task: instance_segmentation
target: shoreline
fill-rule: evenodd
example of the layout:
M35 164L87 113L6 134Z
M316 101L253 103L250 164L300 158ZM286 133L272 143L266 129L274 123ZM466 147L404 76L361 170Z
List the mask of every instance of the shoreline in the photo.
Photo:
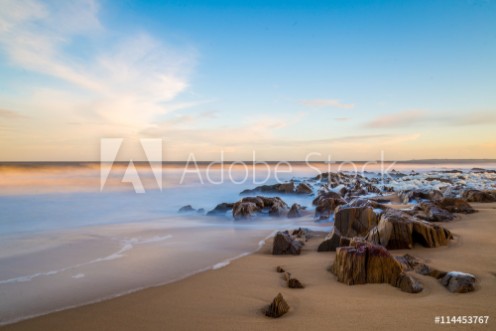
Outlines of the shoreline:
M465 294L452 294L430 277L416 275L424 285L424 291L417 294L409 294L385 284L373 284L350 286L339 283L327 270L335 256L334 252L316 252L316 248L323 236L309 240L300 256L272 256L270 252L271 246L269 241L256 252L233 261L219 269L208 269L175 282L148 288L114 298L1 326L4 330L24 330L41 329L64 330L68 324L75 330L84 330L92 328L119 330L168 328L182 330L199 328L215 330L294 327L306 327L312 329L328 329L331 324L339 329L350 326L367 327L376 326L386 330L396 329L401 325L412 330L433 328L435 315L490 315L489 323L493 324L491 312L496 303L496 286L494 279L496 270L494 242L490 235L496 231L496 203L483 204L474 202L473 206L480 212L470 215L463 215L455 220L442 224L456 235L455 240L445 247L435 248L416 247L411 250L392 250L393 255L411 254L424 260L434 267L449 271L456 270L475 274L478 279L477 291ZM260 311L279 292L283 294L291 308L288 314L277 320L266 318ZM306 285L306 289L288 289L275 269L280 264ZM450 329L467 329L467 325L450 325ZM356 319L357 313L361 316L360 321ZM209 318L208 325L202 322Z

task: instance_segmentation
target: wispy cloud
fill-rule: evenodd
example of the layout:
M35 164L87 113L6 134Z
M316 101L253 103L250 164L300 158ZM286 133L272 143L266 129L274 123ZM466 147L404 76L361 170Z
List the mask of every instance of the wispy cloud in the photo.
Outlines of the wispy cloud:
M392 128L401 128L413 126L420 123L423 125L434 125L438 126L441 125L446 127L451 126L489 125L496 123L496 113L492 112L474 112L467 114L428 112L424 110L409 110L380 116L364 124L363 127L368 128L375 128L379 129Z
M400 112L381 116L374 119L365 124L364 127L369 128L379 128L402 127L409 126L421 120L425 120L426 112L422 110L408 110Z
M133 127L137 130L152 124L159 115L186 107L187 105L176 105L173 100L188 87L188 76L195 64L196 52L193 48L178 49L167 45L144 32L127 35L120 35L114 31L109 32L99 18L99 3L95 0L83 0L54 2L31 0L3 0L0 15L0 47L12 66L54 77L65 83L69 83L73 87L60 89L56 85L51 87L33 88L34 93L43 93L52 90L51 94L59 94L69 101L64 115L70 120L75 116L87 116L89 121L101 121L108 126L119 126L125 130ZM76 50L79 44L88 45L105 43L105 48L81 57ZM47 106L44 110L46 118L52 116L50 109L55 108L59 100L53 99L53 107Z
M354 106L354 104L344 103L337 99L306 99L304 100L300 100L299 103L305 106L313 108L333 108L352 109Z
M335 121L338 121L343 122L351 120L351 118L345 117L337 117L339 118L334 118Z
M24 118L26 117L22 115L17 112L5 109L0 109L0 118L7 119L17 119Z

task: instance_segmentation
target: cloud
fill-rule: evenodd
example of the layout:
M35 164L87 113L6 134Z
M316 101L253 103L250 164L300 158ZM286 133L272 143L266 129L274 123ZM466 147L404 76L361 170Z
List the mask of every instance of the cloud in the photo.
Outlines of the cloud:
M337 117L339 118L334 118L335 121L338 121L343 122L351 120L351 118L345 117Z
M24 118L26 117L22 115L17 112L9 110L4 109L0 109L0 118L7 119L17 119Z
M306 100L301 100L299 101L302 105L313 108L333 108L352 109L354 106L354 104L350 104L342 103L339 100L335 99L304 99Z
M400 128L412 126L420 123L425 126L433 125L440 126L461 126L484 125L490 125L496 123L496 113L492 112L472 112L469 114L443 113L429 112L422 110L408 110L404 111L380 116L368 122L363 125L364 128L378 128L382 129L387 128Z
M409 126L420 121L425 120L426 116L426 112L422 110L409 110L391 114L385 115L378 117L371 121L367 122L364 126L366 128L389 128L402 127Z
M67 118L66 122L77 121L73 117L86 117L86 122L100 122L107 127L119 127L124 131L138 131L154 123L159 116L189 106L174 104L175 98L189 87L188 78L196 62L196 50L190 47L179 48L172 47L144 32L121 34L117 31L108 31L99 18L99 3L95 0L56 1L18 0L3 0L0 15L0 47L11 65L26 70L56 78L60 82L48 87L30 86L31 94L26 99L31 102L30 106L38 106L31 103L41 94L50 97L58 96L64 100L65 110L57 114ZM38 117L53 118L53 109L59 108L60 99L52 98L44 102L45 108L38 107ZM87 131L100 130L101 126L86 127ZM82 46L85 50L83 57L79 52Z

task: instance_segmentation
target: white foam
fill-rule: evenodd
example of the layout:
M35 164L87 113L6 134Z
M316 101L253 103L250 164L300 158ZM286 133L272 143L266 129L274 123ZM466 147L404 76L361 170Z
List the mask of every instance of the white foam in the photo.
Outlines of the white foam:
M82 273L78 273L78 274L72 276L72 278L77 279L84 278L85 276L86 275Z

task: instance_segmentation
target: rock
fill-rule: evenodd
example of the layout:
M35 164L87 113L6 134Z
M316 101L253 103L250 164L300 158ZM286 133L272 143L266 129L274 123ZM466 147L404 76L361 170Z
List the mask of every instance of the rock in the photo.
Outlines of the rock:
M203 208L201 208L196 211L197 213L202 215L205 214L205 209Z
M303 182L299 184L298 185L296 188L296 193L301 194L312 194L313 192L312 188L306 183Z
M411 276L404 273L401 273L396 283L396 287L398 287L401 291L409 293L418 293L422 291L423 289L423 285L416 279Z
M251 202L244 202L240 201L235 203L233 207L232 214L235 220L248 219L249 219L253 218L256 214L257 213L261 211L261 210L255 203Z
M420 218L427 220L431 222L441 222L450 221L454 219L454 217L451 213L444 209L440 208L432 202L422 202L416 206L415 206L414 210L422 212L415 215Z
M265 193L286 193L284 194L292 193L296 193L295 191L295 187L294 182L290 181L290 182L271 185L264 185L257 187L253 189L248 189L241 192L241 194Z
M282 273L286 271L280 266L278 266L277 265L276 270L278 273Z
M297 239L290 235L288 231L278 232L277 233L274 238L273 242L273 246L272 255L299 255L304 244L303 242Z
M298 279L294 278L290 278L287 283L288 287L291 288L300 289L304 288L304 287Z
M342 205L346 203L346 201L341 198L337 199L333 198L323 198L318 201L318 204L315 213L315 217L317 217L321 219L321 220L328 219L332 213L334 213L336 207Z
M327 235L324 240L318 247L317 251L321 252L326 251L335 251L337 247L341 247L341 239L342 237L336 229L333 229L330 234Z
M318 206L322 200L329 199L329 198L337 200L343 200L344 203L347 203L343 199L338 193L331 191L327 192L319 193L319 194L312 202L313 205Z
M195 210L191 205L187 205L182 207L181 207L178 212L181 213L194 212Z
M444 209L452 213L461 213L466 214L475 213L476 211L466 200L458 198L444 198L442 199L436 203L439 207Z
M288 304L284 299L281 293L279 293L273 300L271 304L267 307L264 310L265 315L269 317L276 318L278 318L282 316L289 311L290 308Z
M438 181L443 183L452 184L453 184L453 182L452 180L440 177L429 177L425 178L426 181L430 181L430 182L434 181Z
M207 216L211 216L222 215L233 208L234 204L232 203L223 203L219 204L212 210L207 213Z
M264 206L269 208L269 215L275 217L277 217L286 216L288 212L289 207L288 206L282 199L278 197L269 198L263 197L259 197L262 198L264 202Z
M400 276L403 272L401 264L395 259L391 255L384 247L367 243L359 243L352 246L341 247L337 248L335 260L331 268L331 272L337 276L338 281L350 285L373 283L387 283L396 286L400 281Z
M403 266L404 270L408 271L413 270L417 273L422 275L429 276L439 279L445 276L446 272L438 270L427 265L421 262L415 257L408 254L401 256L397 256L396 258Z
M256 204L256 205L259 209L263 209L265 207L264 202L264 200L260 197L246 197L241 199L241 202L251 202Z
M306 242L311 232L308 229L299 227L301 228L293 230L294 231L290 234L294 237L300 240L301 241Z
M459 293L465 293L470 292L475 290L475 286L476 278L471 274L453 271L446 274L440 281L442 285L446 287L450 292Z
M302 208L299 204L295 203L291 206L291 207L287 215L288 218L298 218L302 216L300 210L301 212Z
M335 210L334 226L342 235L347 237L364 236L374 227L378 225L378 217L373 208L371 207L363 207L359 208L340 206Z
M469 202L479 202L483 203L496 202L496 192L495 190L491 191L470 190L466 190L465 192L464 190L462 197L466 199Z
M440 191L436 190L429 191L425 190L413 190L409 191L402 191L398 193L398 195L403 204L407 204L411 202L412 201L417 201L426 200L435 201L439 200L443 198L443 194Z
M452 237L451 233L446 229L440 226L424 221L415 219L411 216L401 211L393 209L387 209L381 216L380 220L377 226L371 229L367 235L366 240L372 243L386 247L388 249L408 249L412 248L414 243L418 243L426 247L436 247L447 244Z

